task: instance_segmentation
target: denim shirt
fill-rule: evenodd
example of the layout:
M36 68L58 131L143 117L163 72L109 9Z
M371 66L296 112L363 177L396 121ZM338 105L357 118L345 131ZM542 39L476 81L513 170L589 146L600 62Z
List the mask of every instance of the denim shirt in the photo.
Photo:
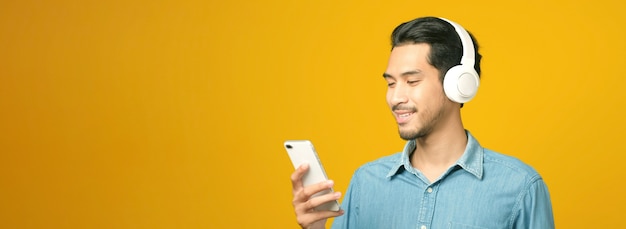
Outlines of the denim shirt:
M469 132L467 132L468 141L465 151L458 161L445 172L439 179L432 183L418 170L412 167L409 158L415 147L415 141L408 141L403 152L381 158L362 166L355 172L342 202L342 207L345 211L344 215L334 219L332 228L380 229L471 229L530 228L534 229L555 228L550 198L546 185L539 174L534 169L517 159L481 147Z

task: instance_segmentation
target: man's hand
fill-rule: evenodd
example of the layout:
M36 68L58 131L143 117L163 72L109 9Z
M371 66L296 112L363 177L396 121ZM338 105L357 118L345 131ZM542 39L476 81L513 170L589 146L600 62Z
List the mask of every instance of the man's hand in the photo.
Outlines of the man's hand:
M344 212L343 210L337 211L317 211L313 208L330 201L334 201L339 199L342 193L338 192L335 192L311 198L312 195L321 191L332 188L334 184L332 181L325 181L305 187L303 187L302 178L309 168L308 164L303 164L294 171L291 176L293 195L293 204L298 224L305 229L312 229L325 228L325 224L328 218L342 215Z

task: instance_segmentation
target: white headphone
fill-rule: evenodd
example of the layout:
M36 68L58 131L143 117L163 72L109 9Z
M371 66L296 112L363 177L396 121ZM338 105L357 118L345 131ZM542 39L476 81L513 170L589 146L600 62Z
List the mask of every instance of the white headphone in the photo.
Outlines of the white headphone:
M480 77L474 68L475 60L475 52L473 43L471 38L467 31L458 24L444 18L439 18L446 21L454 27L461 40L463 48L463 54L459 65L454 66L447 71L444 77L443 84L444 91L447 97L453 101L459 103L465 103L471 100L476 95L479 85Z

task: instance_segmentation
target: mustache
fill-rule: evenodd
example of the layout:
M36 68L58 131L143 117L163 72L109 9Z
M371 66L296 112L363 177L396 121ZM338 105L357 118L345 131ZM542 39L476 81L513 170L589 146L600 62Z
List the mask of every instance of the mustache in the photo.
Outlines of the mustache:
M398 104L393 106L392 107L392 111L402 110L412 112L417 112L417 110L416 108L412 106L408 106L403 104Z

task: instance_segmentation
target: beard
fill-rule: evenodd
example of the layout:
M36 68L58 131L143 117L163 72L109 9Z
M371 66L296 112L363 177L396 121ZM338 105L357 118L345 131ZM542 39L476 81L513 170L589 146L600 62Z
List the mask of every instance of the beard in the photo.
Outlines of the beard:
M399 128L399 132L398 130L400 137L404 140L412 140L421 138L429 134L432 130L432 128L424 128L412 130L404 130L404 131Z
M404 140L412 140L426 137L431 133L437 124L441 120L444 115L444 111L441 107L435 111L430 110L426 109L419 112L417 110L415 107L406 109L406 107L401 109L409 110L413 110L417 116L417 119L412 120L412 122L404 124L403 126L398 126L398 130L400 137ZM422 122L420 127L420 123L414 123L420 121ZM400 109L395 107L391 110L396 109ZM412 124L414 126L408 126Z

